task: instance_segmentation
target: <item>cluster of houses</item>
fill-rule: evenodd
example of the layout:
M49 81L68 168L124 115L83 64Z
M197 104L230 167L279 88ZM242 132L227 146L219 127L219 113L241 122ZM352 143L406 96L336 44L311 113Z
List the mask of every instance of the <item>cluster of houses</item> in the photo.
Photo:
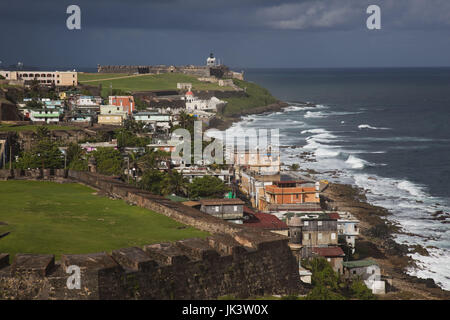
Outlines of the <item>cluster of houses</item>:
M235 160L233 167L232 181L247 202L230 196L220 199L206 199L198 201L187 201L183 204L195 207L204 212L231 222L245 225L250 227L263 229L289 237L289 245L299 264L299 272L301 280L310 284L312 273L301 265L302 260L314 257L321 257L327 260L335 272L346 278L360 277L374 294L383 294L386 290L386 279L382 277L380 268L376 262L371 260L348 261L355 252L356 243L359 233L359 221L349 212L323 210L320 201L320 194L327 186L326 181L314 181L295 172L281 170L279 154L272 153L270 157L262 157L255 152L246 151L234 154Z
M122 126L126 119L133 119L142 123L156 131L165 131L169 130L171 123L176 124L177 116L182 112L189 114L206 123L214 116L219 106L223 106L227 103L214 97L207 99L201 99L195 96L193 92L189 90L184 94L178 98L183 104L174 104L170 102L155 108L150 108L140 111L137 110L135 100L133 96L110 96L105 100L98 96L88 96L80 94L67 92L61 92L58 100L53 100L46 98L36 99L26 98L18 106L23 115L25 120L30 120L37 123L53 123L64 122L91 125L95 124L102 125ZM30 102L36 102L31 105ZM174 105L179 107L174 108Z

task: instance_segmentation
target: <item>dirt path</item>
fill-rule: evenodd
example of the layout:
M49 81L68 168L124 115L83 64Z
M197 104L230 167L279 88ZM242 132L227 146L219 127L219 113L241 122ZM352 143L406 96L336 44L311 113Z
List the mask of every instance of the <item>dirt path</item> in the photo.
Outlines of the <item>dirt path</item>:
M122 79L126 78L130 78L142 76L147 76L150 74L136 74L138 75L123 76L119 77L107 78L91 80L87 80L81 81L81 83L96 82L110 80Z

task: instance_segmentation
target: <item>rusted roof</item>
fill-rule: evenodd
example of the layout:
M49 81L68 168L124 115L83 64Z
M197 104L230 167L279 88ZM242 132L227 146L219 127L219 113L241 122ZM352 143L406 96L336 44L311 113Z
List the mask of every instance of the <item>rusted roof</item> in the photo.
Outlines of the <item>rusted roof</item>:
M285 230L289 228L286 223L280 220L274 215L265 213L257 212L251 212L251 210L245 210L246 207L244 207L244 212L249 216L249 220L244 220L244 225L250 227L271 230Z
M345 256L344 252L343 251L340 247L314 247L313 249L312 247L312 252L317 254L323 257L341 257Z
M331 220L332 219L340 219L340 217L339 213L335 212L330 213L328 214Z
M239 199L203 199L198 201L201 203L199 204L204 205L243 205L245 204L244 201L243 201Z

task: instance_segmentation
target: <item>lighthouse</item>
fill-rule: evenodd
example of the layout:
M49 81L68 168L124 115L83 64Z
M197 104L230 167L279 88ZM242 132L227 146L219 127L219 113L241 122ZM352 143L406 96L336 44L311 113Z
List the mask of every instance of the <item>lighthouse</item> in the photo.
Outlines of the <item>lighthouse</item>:
M209 57L207 59L207 65L208 67L212 67L216 66L216 58L215 58L213 53L210 53Z

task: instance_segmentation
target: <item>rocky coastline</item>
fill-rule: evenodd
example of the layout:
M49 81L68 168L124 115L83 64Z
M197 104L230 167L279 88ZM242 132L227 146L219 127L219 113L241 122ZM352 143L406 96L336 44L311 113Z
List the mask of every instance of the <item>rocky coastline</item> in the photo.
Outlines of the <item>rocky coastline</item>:
M391 213L385 208L369 204L362 189L346 184L330 183L323 193L322 203L325 208L350 212L360 220L360 226L361 234L357 242L355 259L361 259L370 258L379 264L383 274L392 278L392 290L380 299L395 300L423 299L442 300L450 299L450 292L443 289L436 285L433 279L423 279L409 275L405 271L407 267L414 265L414 260L407 254L417 252L423 255L428 255L427 249L421 246L410 246L396 243L393 238L393 233L402 233L401 228L386 219ZM287 102L279 101L277 103L261 107L246 110L228 117L214 118L208 126L220 130L226 130L235 122L241 121L241 117L246 115L278 112L289 106ZM314 104L303 102L298 103L314 106ZM307 171L310 175L316 173Z
M414 266L414 260L408 256L408 253L418 252L423 255L428 255L426 248L419 246L410 246L396 243L393 239L393 233L401 233L400 228L386 219L391 213L384 208L372 205L368 203L363 190L350 185L330 183L323 193L323 204L326 208L350 212L356 216L360 221L360 235L357 242L355 258L359 259L370 258L378 262L384 275L392 277L393 285L393 290L381 298L386 299L450 299L450 292L442 289L436 285L433 279L423 279L406 274L405 269L409 266Z
M280 111L289 106L289 104L285 102L281 101L277 101L276 103L265 106L258 107L241 111L241 112L226 116L221 115L214 118L210 121L209 128L215 128L222 131L227 129L231 127L233 123L241 121L241 117L253 114L271 113Z

